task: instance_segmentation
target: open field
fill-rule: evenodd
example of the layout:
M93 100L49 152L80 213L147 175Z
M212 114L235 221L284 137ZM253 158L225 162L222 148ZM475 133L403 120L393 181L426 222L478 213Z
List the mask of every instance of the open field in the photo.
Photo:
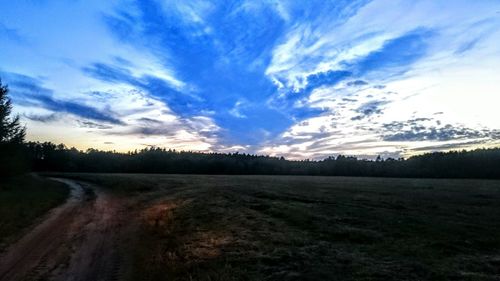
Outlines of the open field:
M5 244L11 242L17 238L26 228L35 223L36 219L43 215L52 208L64 202L69 193L67 188L64 184L32 175L19 177L0 182L0 252L5 246Z
M100 234L84 235L76 249L87 249L84 254L74 250L65 265L55 267L58 273L47 271L45 276L49 281L62 272L81 272L86 270L85 257L94 257L103 270L118 279L141 280L500 280L500 181L480 180L445 180L323 177L265 176L144 175L65 174L57 176L90 183L96 195L85 199L86 204L95 201L90 221L103 222ZM102 258L107 249L119 249ZM100 249L101 253L93 254L93 248ZM91 276L100 276L97 271ZM83 227L83 234L89 228ZM102 233L110 235L109 240Z

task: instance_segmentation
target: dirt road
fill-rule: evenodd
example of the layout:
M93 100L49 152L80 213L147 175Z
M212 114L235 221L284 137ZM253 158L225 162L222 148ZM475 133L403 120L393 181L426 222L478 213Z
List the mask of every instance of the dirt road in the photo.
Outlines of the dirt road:
M126 249L123 245L128 245L126 240L133 236L129 234L133 229L132 224L128 223L130 219L125 214L129 208L127 200L107 193L94 186L90 186L66 179L54 179L66 183L71 189L71 195L66 203L50 212L44 220L18 241L7 249L0 257L0 280L120 280L126 274L124 265L128 262L123 254Z

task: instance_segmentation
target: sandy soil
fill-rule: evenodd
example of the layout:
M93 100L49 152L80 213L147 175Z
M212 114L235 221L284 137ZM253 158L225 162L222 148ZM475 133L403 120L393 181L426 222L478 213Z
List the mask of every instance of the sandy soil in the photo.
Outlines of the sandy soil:
M126 250L123 245L127 245L126 239L130 239L134 224L126 214L130 207L129 202L122 198L106 193L94 186L90 186L66 179L55 179L67 184L71 189L71 195L66 203L50 212L45 219L14 244L9 247L0 257L0 280L121 280L124 276L127 261L124 254Z

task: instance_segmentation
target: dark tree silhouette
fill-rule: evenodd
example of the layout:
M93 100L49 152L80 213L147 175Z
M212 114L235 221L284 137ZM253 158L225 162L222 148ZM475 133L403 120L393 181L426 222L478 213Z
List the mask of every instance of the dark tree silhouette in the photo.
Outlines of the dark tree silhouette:
M290 161L283 158L236 153L203 153L184 151L178 151L152 147L127 153L121 153L91 149L83 151L48 142L44 143L28 142L26 147L32 160L34 171L80 172L117 173L168 173L191 174L249 174L347 176L392 177L461 178L483 178L500 179L500 148L490 149L479 149L471 151L458 151L430 153L405 159L397 159L377 157L375 161L360 159L350 156L329 157L319 161L304 160L300 161Z
M11 117L12 107L11 101L8 96L9 90L7 86L2 84L0 79L0 175L2 178L21 173L27 170L27 165L25 152L25 148L23 144L25 136L25 127L20 124L19 116Z
M24 141L25 133L25 127L21 126L19 120L19 116L11 117L12 106L11 101L7 95L8 95L9 90L7 85L3 85L0 78L0 143L10 143L19 144Z

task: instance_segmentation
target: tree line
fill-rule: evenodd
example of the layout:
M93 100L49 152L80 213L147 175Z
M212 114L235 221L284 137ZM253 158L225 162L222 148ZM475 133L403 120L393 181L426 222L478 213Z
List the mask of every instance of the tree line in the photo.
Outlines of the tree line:
M49 142L25 142L25 128L19 124L19 117L11 117L12 106L8 96L8 88L0 83L0 176L4 177L31 171L40 172L84 172L107 173L167 173L190 174L228 174L297 175L346 176L397 177L456 178L479 178L500 179L500 148L484 149L429 153L404 159L378 159L374 161L359 159L355 157L341 155L318 161L292 161L279 157L233 153L206 153L183 151L178 151L152 147L126 153L121 153L91 149L83 151Z
M298 175L345 176L402 177L455 178L492 178L500 179L500 148L465 151L438 152L425 154L404 159L384 159L378 158L374 161L341 155L318 161L303 160L299 161L286 160L282 157L276 157L235 153L206 153L169 150L162 148L146 148L135 152L121 153L89 149L85 152L48 142L44 143L27 142L25 146L25 150L34 171L85 172L110 173L167 173L190 174L231 174Z

